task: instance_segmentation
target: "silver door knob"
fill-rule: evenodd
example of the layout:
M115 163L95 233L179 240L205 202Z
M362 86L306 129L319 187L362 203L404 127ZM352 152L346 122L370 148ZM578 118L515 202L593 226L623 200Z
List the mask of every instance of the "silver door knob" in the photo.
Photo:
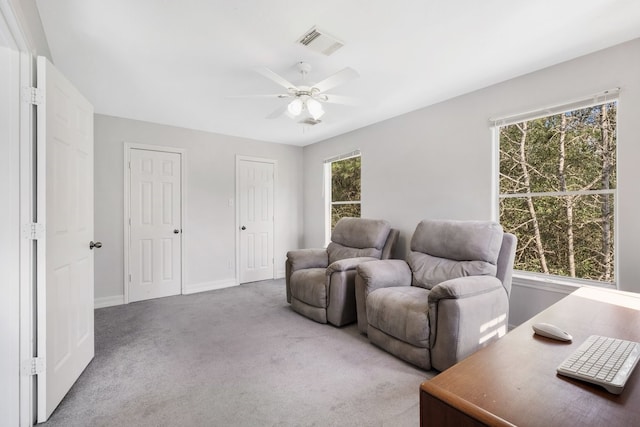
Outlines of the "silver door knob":
M98 241L99 242L95 242L91 241L89 245L90 250L92 250L94 247L99 249L100 248L102 247L102 243Z
M241 230L246 230L246 227L243 225L241 228Z
M174 229L173 232L175 234L179 234L180 230L179 232L179 229Z

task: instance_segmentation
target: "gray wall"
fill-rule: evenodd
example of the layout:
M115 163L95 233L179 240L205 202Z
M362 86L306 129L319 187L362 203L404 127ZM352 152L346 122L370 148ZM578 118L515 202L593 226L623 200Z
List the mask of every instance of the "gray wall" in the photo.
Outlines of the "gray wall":
M640 201L636 184L640 181L640 169L637 165L640 153L640 38L633 41L517 78L321 142L304 148L305 175L304 192L304 243L306 247L322 246L324 241L324 212L322 195L322 160L358 148L362 153L362 213L364 217L385 218L402 231L398 257L403 257L408 249L408 241L418 221L425 218L492 219L492 163L494 155L489 118L524 112L577 99L608 89L621 87L618 115L618 191L617 204L618 280L620 289L640 292L640 265L637 261L638 245L640 238ZM512 297L511 324L518 324L563 296L562 292L545 292L527 287L515 288ZM471 63L468 72L474 72Z
M95 118L95 238L103 242L103 248L95 255L95 297L98 306L121 303L124 294L123 191L123 142L175 147L186 149L185 184L184 198L186 203L186 212L184 221L185 281L183 288L189 291L236 283L235 272L235 206L229 207L229 199L235 199L235 161L237 155L276 159L275 218L275 263L278 275L284 276L284 259L287 249L300 247L299 237L302 233L302 147L268 143L97 114Z

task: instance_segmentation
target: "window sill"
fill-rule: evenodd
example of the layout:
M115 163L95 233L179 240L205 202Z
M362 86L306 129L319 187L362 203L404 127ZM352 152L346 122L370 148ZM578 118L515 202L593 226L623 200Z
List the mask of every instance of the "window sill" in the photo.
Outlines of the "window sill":
M610 289L616 289L616 285L607 283L588 280L584 280L564 278L557 276L551 276L529 273L521 271L514 271L512 285L558 293L567 294L567 295L580 288L586 286Z

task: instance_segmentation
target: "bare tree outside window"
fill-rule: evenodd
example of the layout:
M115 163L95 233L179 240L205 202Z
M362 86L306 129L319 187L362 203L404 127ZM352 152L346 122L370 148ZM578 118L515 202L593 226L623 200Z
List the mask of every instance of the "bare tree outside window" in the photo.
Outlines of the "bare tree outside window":
M339 219L343 217L361 217L361 157L357 156L342 160L331 162L331 231Z
M518 237L515 268L524 271L614 283L614 225L614 201L616 193L616 134L617 102L611 102L500 127L499 132L499 209L500 221L504 228Z

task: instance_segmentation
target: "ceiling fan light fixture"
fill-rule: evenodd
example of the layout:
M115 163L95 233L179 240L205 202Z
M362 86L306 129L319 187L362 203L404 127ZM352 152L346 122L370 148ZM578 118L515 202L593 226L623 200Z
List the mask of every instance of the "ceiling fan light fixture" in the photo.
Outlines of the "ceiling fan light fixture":
M287 108L289 113L293 115L293 116L297 116L301 114L303 107L303 103L299 98L295 98L291 103L290 102Z
M311 98L306 101L306 107L310 115L316 120L318 120L324 113L324 111L321 104L316 100L312 98Z
M288 103L280 106L265 118L274 119L284 114L290 118L301 118L318 122L325 113L323 103L327 103L351 105L357 105L354 101L348 97L324 93L335 87L359 76L354 69L347 67L314 84L305 83L305 77L312 67L306 62L300 61L297 65L298 70L302 76L302 84L295 85L285 78L265 67L257 68L259 73L286 89L286 93L282 93L267 95L251 95L239 97L270 98L287 99Z

